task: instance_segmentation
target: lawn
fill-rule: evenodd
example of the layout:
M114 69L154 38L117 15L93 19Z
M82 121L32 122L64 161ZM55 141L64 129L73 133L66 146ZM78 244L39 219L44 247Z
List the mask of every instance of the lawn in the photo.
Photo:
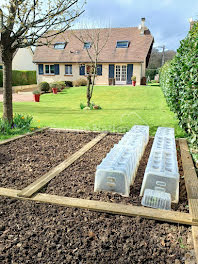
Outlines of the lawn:
M143 125L148 125L150 128L150 135L154 135L158 126L175 127L175 132L177 137L182 137L186 135L178 125L178 120L174 117L174 113L169 110L162 92L160 86L138 86L134 87L130 86L96 86L93 95L92 101L102 107L102 110L80 110L80 102L86 103L86 87L75 87L67 89L56 95L52 94L45 94L41 96L40 103L31 102L21 103L14 103L14 113L31 114L34 118L34 125L41 127L47 126L57 128L67 128L93 130L106 130L114 132L125 132L131 128L134 124ZM0 103L0 115L2 112L2 103Z

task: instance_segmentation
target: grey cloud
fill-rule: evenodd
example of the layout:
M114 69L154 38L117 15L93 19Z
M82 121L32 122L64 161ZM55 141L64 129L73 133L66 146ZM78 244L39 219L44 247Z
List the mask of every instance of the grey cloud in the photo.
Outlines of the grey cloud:
M198 12L198 0L173 0L165 0L161 1L157 0L147 0L131 1L127 0L127 2L120 0L112 1L114 0L88 0L85 8L85 12L84 16L87 17L93 21L99 20L104 22L104 26L110 23L112 27L121 27L138 26L141 17L146 17L146 24L151 31L155 39L156 43L165 44L168 49L174 49L176 50L179 46L179 41L183 39L187 35L189 28L188 18L191 17L197 18Z

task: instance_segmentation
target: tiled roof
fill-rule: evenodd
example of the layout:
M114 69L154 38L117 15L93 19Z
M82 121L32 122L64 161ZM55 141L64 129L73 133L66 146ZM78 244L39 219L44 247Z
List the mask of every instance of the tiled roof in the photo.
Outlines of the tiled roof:
M49 46L41 46L36 48L33 59L33 62L38 63L62 63L82 63L89 62L90 60L86 50L85 50L82 42L75 37L83 36L86 43L92 40L84 37L92 34L93 36L95 31L100 30L100 45L103 44L101 40L105 41L107 35L109 35L108 40L99 57L98 62L116 63L123 62L143 62L146 58L148 54L150 48L153 43L154 39L149 30L146 30L144 35L140 35L140 30L136 27L131 27L127 28L116 28L106 29L72 30L68 30L54 39ZM126 40L130 42L129 47L127 48L116 48L117 41L121 41ZM60 50L54 49L54 44L57 42L65 42L66 40L67 44L64 50ZM92 47L89 52L93 51ZM90 34L86 33L88 30Z

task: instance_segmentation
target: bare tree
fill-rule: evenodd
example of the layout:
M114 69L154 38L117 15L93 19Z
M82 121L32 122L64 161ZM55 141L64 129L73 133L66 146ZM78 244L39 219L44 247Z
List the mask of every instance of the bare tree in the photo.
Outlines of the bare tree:
M89 108L90 104L90 103L93 93L95 82L96 77L98 72L98 64L100 55L107 43L109 39L110 32L110 28L91 28L91 29L86 26L81 30L75 31L73 33L78 40L82 43L83 43L84 47L85 48L89 58L89 69L87 73L87 105Z
M162 55L163 55L160 49L160 52L157 48L153 48L152 51L148 67L150 69L157 69L161 67L162 59ZM176 52L173 50L165 50L164 54L164 58L165 62L170 60L175 56Z
M51 1L49 0L45 1L39 0L6 0L8 1L0 0L6 2L5 6L1 4L0 13L0 48L3 65L3 118L11 123L13 118L12 95L12 86L11 82L12 78L12 61L14 53L20 48L39 45L48 45L50 40L52 41L53 37L63 32L69 28L74 20L82 14L83 3L80 7L78 3L83 1L79 0L55 0Z

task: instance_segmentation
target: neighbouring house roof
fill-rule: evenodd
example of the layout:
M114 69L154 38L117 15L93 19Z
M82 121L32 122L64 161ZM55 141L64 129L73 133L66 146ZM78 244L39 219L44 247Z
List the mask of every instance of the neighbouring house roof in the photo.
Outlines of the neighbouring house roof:
M90 60L86 50L82 42L76 38L80 36L84 37L85 42L92 41L89 39L85 39L85 36L92 34L94 30L100 30L100 38L102 41L100 41L100 46L104 40L105 41L107 34L109 35L108 40L99 57L98 62L104 63L139 62L144 62L149 56L154 40L154 39L149 30L145 30L144 36L140 34L140 29L137 27L130 27L126 28L96 29L68 30L61 34L55 37L49 46L38 46L35 51L33 59L33 63L83 63L90 62ZM129 48L116 48L117 41L121 41L124 40L129 41ZM65 49L62 50L54 49L54 43L67 42ZM90 34L85 34L88 30ZM90 47L90 52L94 48ZM44 39L41 41L45 41Z

